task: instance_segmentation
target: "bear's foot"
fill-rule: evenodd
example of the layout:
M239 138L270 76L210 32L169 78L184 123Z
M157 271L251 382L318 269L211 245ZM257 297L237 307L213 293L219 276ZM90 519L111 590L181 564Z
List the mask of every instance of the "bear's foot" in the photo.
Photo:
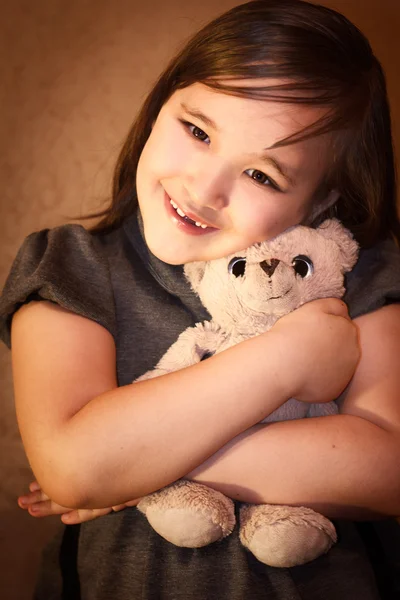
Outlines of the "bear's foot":
M336 530L331 522L323 516L309 508L271 505L244 505L240 511L240 527L239 534L242 544L252 552L260 562L276 567L291 567L303 564L313 560L328 551L337 540Z
M222 494L204 485L184 480L180 480L171 485L145 497L138 503L137 507L147 518L150 524L156 532L169 542L181 547L198 548L222 539L231 533L235 525L234 503Z

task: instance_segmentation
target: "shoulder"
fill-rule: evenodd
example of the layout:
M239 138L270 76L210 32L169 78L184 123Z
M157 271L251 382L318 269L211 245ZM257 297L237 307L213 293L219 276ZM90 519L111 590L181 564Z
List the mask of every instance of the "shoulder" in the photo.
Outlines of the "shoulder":
M10 332L12 316L20 306L33 300L47 300L55 303L65 309L98 322L115 335L115 318L114 301L106 245L101 236L93 234L78 224L68 224L50 229L45 229L33 233L25 238L12 265L0 299L0 336L10 347Z
M24 239L18 251L15 259L11 267L10 274L18 270L26 276L38 268L43 269L51 265L52 271L56 272L57 268L71 270L80 266L84 267L89 262L95 260L102 263L101 243L98 236L93 235L81 225L75 224L67 224L50 229L45 229L33 232Z
M387 239L370 248L361 250L358 262L346 279L346 293L344 299L348 306L351 317L355 318L376 310L391 303L400 302L400 250L392 240Z
M61 260L62 256L65 260L73 261L82 264L94 258L101 260L102 250L101 236L92 233L81 225L77 224L66 224L50 229L45 229L38 231L32 233L25 238L17 255L17 259L20 258L36 260L45 258L53 260Z

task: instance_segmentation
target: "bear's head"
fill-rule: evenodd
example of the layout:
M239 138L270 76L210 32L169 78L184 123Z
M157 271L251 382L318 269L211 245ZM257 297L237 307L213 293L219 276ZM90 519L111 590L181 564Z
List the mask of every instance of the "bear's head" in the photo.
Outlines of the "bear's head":
M214 320L225 329L246 334L254 334L272 326L276 320L311 300L328 297L341 298L344 293L344 275L353 268L357 260L358 252L358 245L349 231L342 226L336 219L325 220L317 229L301 226L292 227L268 242L258 243L245 250L226 257L210 261L189 263L183 267L187 278Z

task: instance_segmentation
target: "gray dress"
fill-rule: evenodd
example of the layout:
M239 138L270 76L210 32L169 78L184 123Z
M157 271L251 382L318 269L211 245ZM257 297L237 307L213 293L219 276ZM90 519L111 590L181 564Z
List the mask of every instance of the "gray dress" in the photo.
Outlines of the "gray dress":
M340 540L328 554L304 566L287 569L272 568L258 562L238 541L237 529L225 540L200 549L178 548L159 537L136 508L130 508L81 525L65 527L58 537L46 548L35 595L36 600L292 600L369 600L400 598L400 526L392 519L376 523L355 523L348 521L335 521ZM19 306L31 300L46 299L97 322L110 331L116 342L118 385L123 386L153 367L182 330L210 317L184 279L181 266L171 266L160 261L150 253L143 239L140 220L133 216L118 229L108 234L91 234L79 225L68 225L31 234L24 242L14 262L0 300L0 337L10 346L10 327L12 316ZM400 299L400 254L393 243L386 241L371 249L362 251L360 260L348 279L346 299L353 318Z

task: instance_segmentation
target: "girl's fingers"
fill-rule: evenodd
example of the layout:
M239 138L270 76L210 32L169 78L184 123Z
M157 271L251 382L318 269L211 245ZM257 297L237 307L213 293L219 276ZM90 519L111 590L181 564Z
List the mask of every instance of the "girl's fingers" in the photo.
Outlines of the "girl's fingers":
M22 508L27 508L32 505L37 503L44 502L49 500L48 496L40 489L37 491L32 491L28 494L18 497L18 505Z
M114 509L110 508L100 509L82 509L70 510L66 513L62 515L61 519L63 523L70 525L77 524L93 520L99 517L109 514Z
M117 512L127 507L135 506L139 503L140 499L135 499L130 501L129 501L122 504L113 506L112 509L115 512Z
M103 509L72 509L59 505L54 502L42 491L40 486L37 481L32 481L29 486L30 493L19 497L17 502L21 508L27 509L30 515L36 517L42 517L54 515L61 515L61 520L66 524L77 524L93 520L97 518L108 514L113 511L117 512L129 506L134 506L140 501L137 499L115 506Z
M54 515L61 515L70 511L71 509L57 504L49 499L37 502L32 504L27 507L30 515L36 517L42 517Z
M125 504L116 505L112 507L112 510L115 512L117 512L124 509L125 507L126 509L126 504L124 503Z
M82 509L70 510L61 516L61 520L66 524L77 524L93 520L97 518L108 514L112 512L117 512L124 509L128 506L135 506L139 501L139 499L136 499L123 504L113 506L113 507L102 509Z
M36 517L44 517L48 516L61 515L61 520L66 524L76 524L86 522L107 514L111 512L112 508L100 509L73 509L62 506L55 503L49 499L27 506L30 515Z
M139 502L142 499L140 498L136 499L135 499L131 501L125 503L126 508L127 507L136 506Z
M35 492L41 489L40 486L37 481L32 481L29 486L29 490L32 492Z
M112 508L100 509L72 509L57 504L49 499L37 502L26 506L30 515L39 518L48 516L61 515L61 520L66 524L77 524L92 520L101 516L108 514L112 511Z

